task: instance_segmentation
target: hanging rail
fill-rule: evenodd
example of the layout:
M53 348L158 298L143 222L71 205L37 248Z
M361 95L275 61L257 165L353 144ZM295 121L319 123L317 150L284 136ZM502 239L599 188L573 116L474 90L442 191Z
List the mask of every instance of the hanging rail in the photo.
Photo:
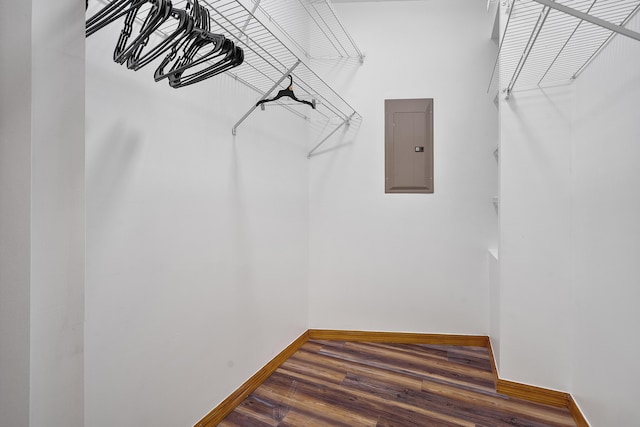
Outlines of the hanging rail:
M322 140L318 146L325 142L345 125L363 118L349 104L290 49L282 40L283 35L276 35L274 31L281 33L285 25L274 22L273 16L266 15L260 5L268 0L255 0L249 9L242 0L200 0L201 4L206 6L210 13L211 32L224 34L244 51L244 64L225 73L257 93L260 100L267 98L278 88L289 74L293 76L296 94L302 99L315 102L316 109L291 105L285 102L277 101L277 105L310 122L315 129L323 129L324 133L317 137ZM156 32L159 37L168 37L175 28L175 22L169 22ZM236 135L238 127L255 111L255 103L232 128L232 133ZM186 9L188 0L172 0L174 7ZM306 2L311 4L310 0L294 0L298 2ZM323 2L330 7L327 0L314 0ZM309 156L318 148L314 147Z
M514 89L525 89L571 83L599 53L617 33L640 41L640 33L624 27L640 9L640 0L619 0L615 1L597 0L573 0L570 7L566 5L567 1L537 0L515 0L510 10L507 25L504 31L488 92L500 82L505 85L500 89L509 96Z
M232 77L256 91L260 96L260 100L267 98L279 87L288 75L293 75L296 94L302 99L316 101L316 109L312 110L305 106L295 107L279 102L279 104L310 121L318 121L340 129L349 118L360 118L359 114L334 90L285 45L264 22L273 22L263 15L258 4L254 3L254 8L249 9L238 0L200 0L211 9L212 31L218 29L226 34L231 34L230 38L245 50L245 64L229 72ZM238 122L233 126L232 132L236 134L239 126L256 110L254 103ZM330 136L336 132L329 131Z

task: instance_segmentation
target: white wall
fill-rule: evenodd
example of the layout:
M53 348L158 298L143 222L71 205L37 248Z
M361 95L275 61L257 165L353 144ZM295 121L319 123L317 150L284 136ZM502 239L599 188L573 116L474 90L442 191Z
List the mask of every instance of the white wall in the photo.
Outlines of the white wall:
M571 331L571 262L570 209L571 173L570 169L571 143L571 110L573 106L573 87L562 87L544 92L524 92L515 94L508 102L502 101L501 109L500 196L500 234L501 334L501 374L504 378L566 391L570 385L570 370L571 358L569 338Z
M640 195L633 187L640 179L638 168L640 126L637 119L637 100L640 95L640 43L619 36L571 86L542 91L520 92L501 107L501 238L500 242L501 324L501 377L571 392L593 426L638 425L640 421L637 411L637 386L640 376L636 361L640 358L640 345L635 338L640 318L638 307L640 272L637 261L640 255ZM629 26L640 30L638 16Z
M85 234L84 213L84 41L83 8L81 3L75 0L52 2L45 0L33 0L32 146L31 318L31 397L30 420L31 426L83 426L83 409L84 267Z
M310 325L317 328L483 334L488 333L488 268L487 249L495 246L496 214L490 201L497 187L496 167L492 152L497 140L497 113L486 90L497 48L490 39L492 16L486 13L485 2L473 0L460 1L434 0L342 3L335 5L338 13L366 56L364 64L355 69L334 71L331 75L341 93L364 118L355 138L328 142L323 150L340 147L311 158L310 211L311 227ZM434 98L435 154L435 193L431 195L384 194L384 100L393 98Z
M574 267L574 349L572 368L573 381L572 391L593 426L640 425L637 385L640 381L640 343L638 339L640 288L640 193L636 187L640 181L640 126L638 104L640 97L640 42L618 36L589 69L576 80L576 113L574 125L572 160L574 194L573 207L573 232L575 236ZM640 32L640 15L628 27Z
M257 94L224 75L177 91L153 80L153 66L135 73L110 61L119 30L117 23L87 39L87 270L86 301L86 425L91 427L138 426L191 426L308 328L308 173L306 121L276 107L256 112L239 127L236 139L231 136L232 125L257 101Z
M501 327L500 317L501 309L500 286L500 278L499 255L496 250L491 250L487 253L489 266L489 332L488 332L495 361L498 369L500 368L500 355Z
M83 297L84 275L84 41L81 3L71 0L53 3L38 0L18 3L2 22L2 100L0 111L2 117L1 186L1 263L2 363L0 424L10 426L83 426Z
M23 1L12 6L12 13L0 13L0 50L2 57L0 64L0 368L0 426L28 427L29 423L29 359L30 337L29 327L30 309L30 215L31 153L31 2Z

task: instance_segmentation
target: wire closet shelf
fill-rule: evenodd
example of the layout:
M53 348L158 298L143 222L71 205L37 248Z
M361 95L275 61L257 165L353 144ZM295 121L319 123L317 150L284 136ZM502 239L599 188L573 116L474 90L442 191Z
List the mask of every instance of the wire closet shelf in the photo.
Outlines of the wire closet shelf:
M293 77L295 92L298 98L315 102L317 108L303 107L283 99L274 102L301 118L311 122L317 130L319 143L307 154L310 158L320 146L341 129L362 118L351 105L308 66L300 57L312 58L311 49L304 49L307 45L324 55L335 57L360 57L359 51L344 29L327 0L294 0L298 7L292 4L286 15L281 3L287 3L292 0L244 0L199 0L210 12L211 32L223 34L244 50L244 63L225 73L256 92L261 100L268 98L278 90L289 85L289 74ZM310 21L320 29L323 36L311 41L311 34L318 32L307 30L307 36L297 35ZM236 135L238 128L257 108L254 104L232 129L232 133ZM158 30L163 38L172 32L173 22ZM173 0L172 4L179 8L187 8L187 0ZM296 47L291 48L285 43L285 38L295 42ZM297 54L291 49L301 50ZM276 16L282 21L276 23ZM328 53L332 48L334 53Z
M303 53L306 58L313 59L333 59L358 58L362 64L364 56L338 17L329 0L253 0L253 10L258 9L282 32L290 43Z
M522 90L568 84L577 78L618 32L634 38L638 35L624 27L640 9L640 0L571 0L556 1L542 0L514 0L509 11L508 21L501 40L498 56L487 92L497 89L508 96L515 90Z

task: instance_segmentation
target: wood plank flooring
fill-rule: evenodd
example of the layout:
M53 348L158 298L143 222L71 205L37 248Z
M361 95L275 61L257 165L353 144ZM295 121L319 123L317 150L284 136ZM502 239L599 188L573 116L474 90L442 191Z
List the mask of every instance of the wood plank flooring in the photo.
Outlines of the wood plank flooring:
M222 427L318 427L323 426L346 427L409 427L422 426L445 427L562 426L576 426L569 410L537 404L496 394L487 348L481 347L464 347L429 345L391 344L310 340L218 425Z

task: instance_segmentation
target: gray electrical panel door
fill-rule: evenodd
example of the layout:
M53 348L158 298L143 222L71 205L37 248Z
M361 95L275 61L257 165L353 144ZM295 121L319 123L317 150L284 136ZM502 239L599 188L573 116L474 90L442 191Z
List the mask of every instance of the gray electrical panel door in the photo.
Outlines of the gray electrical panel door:
M399 99L385 101L385 193L433 193L433 99Z

